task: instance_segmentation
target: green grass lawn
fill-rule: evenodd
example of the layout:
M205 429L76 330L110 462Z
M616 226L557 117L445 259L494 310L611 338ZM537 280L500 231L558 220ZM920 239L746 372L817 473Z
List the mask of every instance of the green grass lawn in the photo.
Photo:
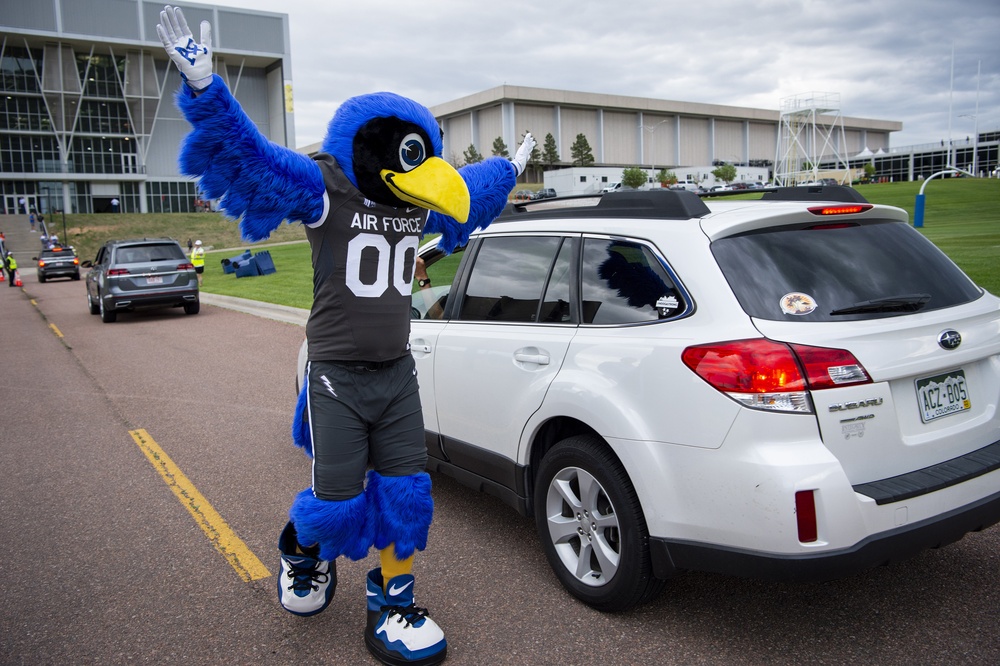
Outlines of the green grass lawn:
M66 215L67 236L63 236L62 217L48 220L50 229L64 238L68 237L82 259L92 259L103 242L113 238L168 236L177 239L185 246L188 238L202 240L207 249L203 291L309 309L312 301L312 276L310 251L301 224L282 225L268 241L255 244L243 243L236 222L214 213L172 214ZM991 292L1000 295L1000 180L962 178L930 181L925 189L924 226L919 230L965 270L975 282ZM863 185L857 188L870 202L902 207L913 218L915 199L922 182ZM235 275L223 273L221 260L240 254L244 247L254 251L269 250L277 271L270 275L236 279ZM434 266L430 276L435 284L446 284L454 274L457 262L443 260Z

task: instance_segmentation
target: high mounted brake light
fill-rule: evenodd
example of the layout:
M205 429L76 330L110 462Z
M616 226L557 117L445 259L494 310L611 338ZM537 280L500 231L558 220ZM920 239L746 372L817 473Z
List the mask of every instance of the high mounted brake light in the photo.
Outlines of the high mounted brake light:
M872 204L841 204L839 205L815 206L807 209L810 213L820 216L843 215L862 213L874 207Z

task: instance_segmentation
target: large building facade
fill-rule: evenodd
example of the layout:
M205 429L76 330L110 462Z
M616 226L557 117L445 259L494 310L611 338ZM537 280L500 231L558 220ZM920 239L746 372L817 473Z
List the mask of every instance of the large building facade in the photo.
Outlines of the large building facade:
M122 212L194 212L199 196L194 182L178 173L178 147L190 128L173 101L181 80L155 33L163 0L44 0L36 2L3 1L0 13L0 200L6 213L23 212L23 205L44 213L59 211L82 213L111 211L114 199ZM295 147L291 85L288 15L174 2L182 9L197 38L201 20L212 22L216 72L223 77L250 118L270 141Z
M461 165L464 153L471 144L480 154L491 155L494 140L499 136L507 147L517 147L525 131L530 131L541 145L548 134L553 136L559 158L556 166L568 166L572 161L571 149L579 134L585 136L597 165L618 167L641 166L653 169L729 163L751 167L773 167L781 133L780 111L772 110L504 85L431 108L444 130L446 156ZM842 155L853 155L867 147L872 151L889 149L891 132L902 130L901 122L847 117L825 114L821 120L837 130L830 133L830 146ZM815 134L803 134L803 150L811 152Z

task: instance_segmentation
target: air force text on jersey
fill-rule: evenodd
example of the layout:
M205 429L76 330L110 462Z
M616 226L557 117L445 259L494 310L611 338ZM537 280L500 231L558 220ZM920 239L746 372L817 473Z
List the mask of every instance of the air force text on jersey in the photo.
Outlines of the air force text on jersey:
M380 219L377 215L369 214L355 213L350 227L365 231L384 232L394 231L398 233L414 233L419 234L422 230L423 216L411 218L403 217L394 217L382 216Z

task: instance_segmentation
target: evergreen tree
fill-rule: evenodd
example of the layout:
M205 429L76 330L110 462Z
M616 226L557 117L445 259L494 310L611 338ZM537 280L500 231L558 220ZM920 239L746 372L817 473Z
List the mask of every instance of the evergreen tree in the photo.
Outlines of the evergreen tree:
M474 144L470 144L467 150L463 152L463 157L465 161L465 164L470 164L482 162L484 158L477 150Z
M542 154L537 144L532 149L527 160L526 171L527 173L529 171L533 173L537 172L540 168L542 159ZM521 142L523 143L525 136L530 130L521 135Z
M572 162L573 166L588 166L594 164L595 159L588 141L583 133L579 133L571 148Z
M545 138L541 156L541 162L550 168L560 161L560 157L557 149L556 142L552 134L548 133Z
M507 147L501 135L494 139L492 149L492 155L507 158L511 158Z

